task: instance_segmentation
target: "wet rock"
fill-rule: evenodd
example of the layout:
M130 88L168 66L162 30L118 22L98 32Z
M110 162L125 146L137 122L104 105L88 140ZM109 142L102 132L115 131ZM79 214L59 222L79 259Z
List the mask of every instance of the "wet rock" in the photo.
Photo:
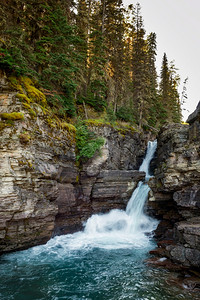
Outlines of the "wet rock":
M109 170L105 170L100 172L94 185L93 186L91 197L92 199L92 205L96 212L97 208L99 212L104 212L110 209L117 208L125 209L127 203L131 196L139 181L145 178L145 172L133 171ZM107 203L107 208L109 209L104 210L105 202Z
M160 267L166 269L170 271L180 272L181 271L188 270L188 268L180 265L181 264L176 264L171 261L171 260L164 257L162 258L154 257L147 260L146 263L152 267Z
M158 138L157 161L157 167L155 171L155 178L150 181L150 185L153 191L153 195L149 201L149 205L151 213L157 216L162 220L156 231L156 235L160 240L165 239L171 234L175 244L165 246L167 257L173 261L182 265L192 268L199 268L200 262L200 258L199 254L200 248L200 142L200 103L195 112L189 116L188 121L189 125L171 124L163 127Z

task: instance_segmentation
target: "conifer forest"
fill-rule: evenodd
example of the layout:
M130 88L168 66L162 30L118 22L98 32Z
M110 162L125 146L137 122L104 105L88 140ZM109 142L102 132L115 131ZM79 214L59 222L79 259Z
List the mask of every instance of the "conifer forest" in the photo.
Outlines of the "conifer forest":
M121 0L34 0L1 0L0 11L1 16L0 27L0 68L10 76L20 77L25 76L29 77L40 90L45 94L48 104L58 117L66 119L69 123L78 117L82 119L97 119L107 122L124 122L141 129L148 130L152 128L159 129L164 123L181 122L181 100L178 91L180 79L173 61L169 60L166 53L163 54L163 61L158 72L156 68L156 54L157 50L156 33L152 32L146 33L143 22L142 11L140 4L125 6Z

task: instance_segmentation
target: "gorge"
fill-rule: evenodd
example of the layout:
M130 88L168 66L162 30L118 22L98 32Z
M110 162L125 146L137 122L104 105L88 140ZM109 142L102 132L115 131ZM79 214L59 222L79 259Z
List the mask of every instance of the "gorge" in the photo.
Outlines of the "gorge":
M2 0L0 4L0 221L0 300L120 300L124 299L145 300L199 300L200 278L200 103L194 113L189 116L187 123L181 122L184 104L190 99L187 94L188 76L184 81L167 50L158 51L156 32L146 32L140 3L118 0ZM165 26L171 39L175 34L175 23L181 25L178 13L184 12L184 4L176 14L176 20L171 31L163 2L164 14L159 27ZM161 16L158 10L154 12L156 21ZM167 40L167 34L163 34L163 40ZM158 65L158 57L163 58Z
M27 270L29 264L35 266L49 264L51 271L53 267L52 262L59 257L64 257L77 275L77 269L73 266L79 263L78 248L74 254L70 251L65 249L65 244L70 242L68 237L58 235L76 232L83 228L83 223L93 214L104 213L114 209L125 209L127 203L140 180L144 180L145 176L144 170L138 170L144 156L147 142L150 138L154 138L156 134L148 133L142 134L136 131L117 129L107 125L90 123L91 129L104 138L104 144L101 150L101 156L97 154L79 167L76 162L75 155L75 129L66 125L53 126L48 113L37 102L31 102L28 107L19 98L17 89L11 86L6 76L1 74L0 114L1 118L0 169L0 248L1 254L17 250L21 250L45 243L53 236L57 236L46 245L30 249L26 251L2 256L1 265L11 269L11 275L16 265L21 272L25 263ZM97 264L95 257L105 257L105 262L109 265L109 255L113 256L112 268L121 256L123 264L131 264L135 252L135 265L133 269L141 268L145 274L146 268L142 262L138 263L137 257L142 256L142 261L146 258L149 250L159 256L158 261L163 262L168 258L186 268L197 272L200 265L199 232L199 181L200 167L199 162L200 110L198 106L196 112L188 118L189 125L171 124L164 126L158 136L157 158L153 163L155 168L154 177L150 179L151 190L147 208L149 214L159 219L160 223L155 233L158 243L158 249L151 251L155 245L152 240L143 250L136 249L132 253L129 247L123 252L118 249L111 253L96 249L88 253L86 248L82 253L80 258L84 260L87 255ZM149 273L153 272L162 278L162 287L165 275L162 271L153 271L149 268ZM8 113L13 117L13 112L16 118L8 122ZM75 259L71 265L69 257L74 255ZM115 297L115 292L109 291L111 299ZM138 285L141 293L143 277ZM164 299L171 299L167 291ZM96 283L101 279L90 277ZM30 279L30 274L25 272L24 276ZM83 263L83 275L87 271ZM42 291L39 299L45 299ZM101 300L105 292L103 289L103 294L99 291ZM132 281L131 294L135 288ZM115 273L114 278L116 279L117 269L113 268ZM173 299L180 299L178 293ZM70 254L67 259L65 250ZM125 270L121 269L122 274L126 274ZM30 268L34 274L37 271ZM106 273L104 277L112 276ZM198 282L193 287L198 288ZM34 118L31 109L35 112ZM125 262L126 256L130 258ZM56 290L55 281L53 285ZM49 272L48 267L45 272ZM7 278L8 282L12 279Z
M133 297L139 299L156 299L161 296L165 299L183 299L184 296L188 299L199 299L189 293L185 293L177 288L168 289L164 279L166 275L161 271L152 270L144 265L143 261L147 256L148 250L152 248L154 243L150 234L156 227L158 222L144 214L143 207L148 194L149 189L146 182L141 181L135 190L127 206L126 211L115 209L106 214L93 215L86 223L84 231L66 235L54 237L46 245L34 247L28 250L2 256L0 273L2 280L0 284L1 298L4 299L24 299L28 296L29 300L38 299L88 299L132 299ZM154 142L149 142L147 153L139 171L146 171L146 180L150 178L149 171L149 164L156 149L156 141Z

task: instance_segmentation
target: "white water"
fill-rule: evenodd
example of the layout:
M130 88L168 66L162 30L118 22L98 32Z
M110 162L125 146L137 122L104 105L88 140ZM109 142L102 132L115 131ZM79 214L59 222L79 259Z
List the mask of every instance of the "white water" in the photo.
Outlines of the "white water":
M149 164L155 152L157 144L155 140L154 142L149 142L146 156L139 170L146 172L146 182L139 182L139 183L127 205L126 211L116 209L104 214L97 214L90 217L86 222L84 231L62 237L56 237L48 243L51 248L51 243L64 245L71 250L86 248L93 248L95 247L107 249L134 248L146 247L149 243L149 236L156 227L158 223L157 221L147 216L143 211L145 202L146 202L150 188L147 183L146 183L150 177L149 170Z
M158 224L158 222L148 216L144 212L144 206L148 196L148 193L150 189L147 183L146 183L150 177L149 170L149 164L155 152L157 143L155 142L149 142L146 156L139 170L146 172L146 177L145 182L139 182L138 186L133 193L132 196L127 205L126 211L115 209L105 214L100 214L92 215L86 222L84 231L66 235L64 236L58 236L50 240L46 245L33 248L33 252L37 255L43 250L53 254L55 252L58 256L58 247L61 251L60 254L67 251L96 248L111 249L138 248L149 247L151 234Z
M45 245L34 247L27 250L13 253L1 256L0 261L0 300L19 300L71 299L75 300L90 299L112 300L133 299L143 300L148 299L164 299L168 300L175 299L198 299L188 294L184 297L181 290L165 284L166 280L166 272L156 269L147 268L143 262L147 257L147 253L155 245L149 236L158 223L144 214L143 208L149 189L147 184L140 182L129 202L126 211L117 210L113 210L109 213L104 215L93 215L87 222L84 231L69 235L59 236L52 239ZM146 181L150 176L148 170L149 163L154 151L155 143L149 143L148 151L145 159L140 169L146 171ZM107 249L116 249L112 251L107 251Z

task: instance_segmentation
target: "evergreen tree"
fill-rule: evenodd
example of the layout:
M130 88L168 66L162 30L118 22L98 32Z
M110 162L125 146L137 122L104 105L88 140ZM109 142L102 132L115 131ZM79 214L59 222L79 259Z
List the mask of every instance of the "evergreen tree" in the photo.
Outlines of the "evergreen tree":
M161 67L160 84L160 104L159 119L161 120L161 124L163 124L166 122L167 118L167 110L169 99L169 70L167 57L165 52L164 54Z
M163 59L161 71L160 92L161 107L160 111L160 115L161 123L168 122L180 122L181 118L181 114L180 101L178 91L178 87L180 80L180 78L176 71L177 70L172 62L169 67L167 57L165 52Z
M159 124L158 121L159 101L158 101L157 80L157 73L155 64L156 60L156 51L157 47L156 38L156 34L154 33L150 33L147 37L147 67L146 65L147 71L147 76L148 96L148 124L151 126L155 127Z
M170 65L169 71L170 75L169 82L170 89L169 94L170 99L169 104L169 117L172 121L173 122L180 123L181 119L181 108L180 99L178 91L178 87L180 83L180 77L177 73L176 71L177 71L173 62L171 62Z
M146 70L147 60L147 56L145 36L145 31L143 26L143 22L141 14L141 8L139 4L137 4L134 12L133 19L134 24L133 31L134 29L133 36L133 43L132 66L132 72L133 94L133 103L135 110L135 116L138 121L140 129L141 128L145 119L148 119L146 114L147 110L147 74Z
M106 64L106 48L104 35L102 29L102 22L101 12L103 8L101 3L93 3L92 8L91 21L90 34L89 39L90 37L89 58L89 66L88 70L89 76L88 75L89 81L87 98L87 102L91 105L98 111L102 111L106 106L105 98L106 96Z
M187 109L183 108L184 104L185 104L187 99L188 99L187 93L187 89L188 77L186 77L183 83L183 86L181 95L181 99L180 103L181 107L182 110L186 110Z
M62 116L74 116L81 103L85 110L85 117L87 118L87 105L100 112L107 110L108 117L115 121L116 117L124 121L138 124L140 128L145 126L158 127L165 122L180 121L181 115L181 105L178 92L179 79L174 64L168 64L167 56L164 54L161 70L161 77L158 94L157 74L155 66L156 54L156 33L151 33L146 38L140 4L132 5L125 9L121 0L48 0L2 0L0 7L1 18L0 27L0 67L8 73L18 75L26 75L35 79L44 88L51 106Z
M110 1L106 0L101 1L102 29L103 37L105 42L106 50L106 58L107 56L106 66L108 77L108 85L109 87L107 97L108 101L108 105L113 108L114 114L117 110L117 108L121 102L123 90L123 86L124 52L124 46L125 42L124 35L125 31L124 22L124 10L123 5L121 0L112 0Z

